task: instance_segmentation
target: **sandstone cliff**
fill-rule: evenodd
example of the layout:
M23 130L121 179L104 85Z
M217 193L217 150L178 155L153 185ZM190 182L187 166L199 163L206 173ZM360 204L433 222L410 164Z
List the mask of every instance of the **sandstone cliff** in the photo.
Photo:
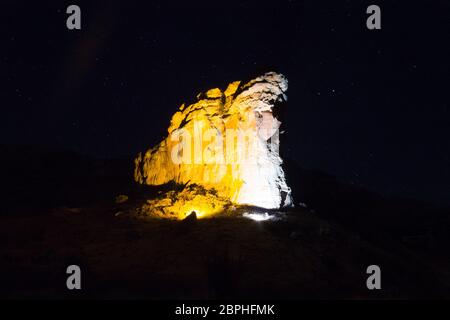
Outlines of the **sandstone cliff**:
M183 184L196 184L208 189L214 189L219 197L229 199L232 203L251 205L269 209L273 209L292 205L291 191L286 182L278 149L279 143L279 130L281 123L273 112L287 99L286 93L289 81L282 75L271 71L246 83L238 81L230 83L225 90L214 88L197 96L197 102L187 106L183 104L171 119L167 138L135 159L135 180L142 184L159 185L172 181Z

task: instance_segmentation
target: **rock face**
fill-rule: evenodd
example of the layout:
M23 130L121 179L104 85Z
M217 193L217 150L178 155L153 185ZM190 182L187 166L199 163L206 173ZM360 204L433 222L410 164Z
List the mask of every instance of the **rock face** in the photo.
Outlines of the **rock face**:
M233 206L230 200L218 195L216 190L212 189L207 189L200 185L196 184L191 184L186 186L181 190L172 190L165 193L160 197L148 200L140 209L140 214L147 216L182 220L186 219L194 213L196 218L204 218L219 214L225 211L233 210Z
M139 154L135 160L135 180L142 184L159 185L173 181L182 184L196 184L208 189L214 189L219 197L229 199L232 203L250 205L271 209L292 205L291 191L286 182L278 149L279 143L279 128L281 123L276 117L275 112L287 98L286 93L288 85L287 79L281 74L269 72L246 83L238 81L232 83L224 90L215 88L197 96L197 102L187 106L183 104L173 116L168 131L168 137L143 154Z

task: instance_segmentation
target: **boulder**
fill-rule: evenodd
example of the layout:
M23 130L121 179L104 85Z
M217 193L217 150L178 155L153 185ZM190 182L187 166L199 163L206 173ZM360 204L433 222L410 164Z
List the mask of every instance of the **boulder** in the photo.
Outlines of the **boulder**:
M168 136L157 145L136 157L134 177L138 183L150 185L161 185L172 181L184 185L195 184L216 192L218 197L230 200L233 204L254 206L271 209L292 205L291 190L287 185L279 152L279 130L281 123L277 117L277 109L282 107L287 99L288 80L282 75L272 71L245 83L238 81L232 82L224 89L214 88L198 95L195 103L188 105L183 104L173 115L168 130Z

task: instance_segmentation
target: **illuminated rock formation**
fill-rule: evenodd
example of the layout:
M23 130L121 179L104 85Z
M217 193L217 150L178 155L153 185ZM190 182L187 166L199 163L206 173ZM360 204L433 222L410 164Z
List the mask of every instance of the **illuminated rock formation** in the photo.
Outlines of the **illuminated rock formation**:
M214 189L208 189L196 184L190 184L180 191L172 190L155 199L148 200L147 203L142 206L141 211L145 215L149 215L162 218L183 219L193 212L195 212L197 218L205 218L220 213L226 209L233 209L231 201L218 195Z
M173 181L182 184L196 184L208 189L214 189L218 197L229 200L233 203L251 205L269 209L273 209L292 205L291 192L286 183L284 173L281 167L282 162L278 150L280 121L275 117L274 112L286 100L287 80L283 75L271 72L245 83L238 81L232 83L224 90L215 88L197 96L197 102L187 106L183 104L173 116L168 131L168 137L144 154L139 154L135 160L135 180L142 184L159 185Z

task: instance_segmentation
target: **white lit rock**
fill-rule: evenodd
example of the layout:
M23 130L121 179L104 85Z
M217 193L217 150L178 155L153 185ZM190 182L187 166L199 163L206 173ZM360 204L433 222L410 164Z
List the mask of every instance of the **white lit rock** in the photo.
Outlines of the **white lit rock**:
M232 203L250 205L270 209L274 209L292 205L291 191L286 182L278 149L280 121L274 116L273 110L287 99L286 93L288 85L287 79L281 74L271 72L245 83L238 81L232 83L224 90L215 88L197 96L198 102L187 106L183 104L172 117L168 132L168 137L143 154L139 154L135 160L135 180L142 184L159 185L172 181L182 184L196 184L208 189L215 189L220 199L229 199Z

